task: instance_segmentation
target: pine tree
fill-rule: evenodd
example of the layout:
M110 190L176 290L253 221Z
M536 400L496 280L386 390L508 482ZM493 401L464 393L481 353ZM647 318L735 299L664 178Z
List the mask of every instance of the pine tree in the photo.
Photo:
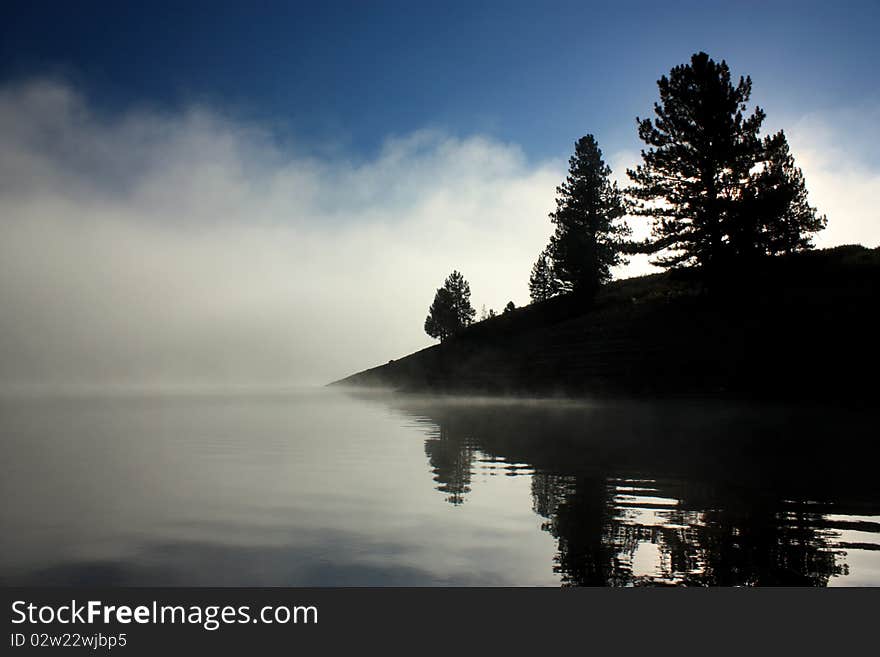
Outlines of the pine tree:
M429 309L429 313L424 324L424 330L430 337L439 339L442 342L454 333L456 323L454 318L453 303L450 292L445 288L439 288L436 292L434 299Z
M645 250L654 253L666 249L668 254L657 259L654 263L667 267L694 265L715 271L728 256L732 236L742 231L737 227L744 215L740 203L751 180L751 170L761 156L762 144L758 134L765 115L759 107L746 117L747 104L751 94L751 79L741 77L736 85L732 85L729 68L725 62L715 63L705 52L692 55L690 64L675 67L658 81L660 101L654 105L655 119L637 119L639 137L650 147L642 152L643 163L627 173L634 184L628 191L635 202L632 213L653 217L652 238L645 246Z
M569 159L569 173L564 182L557 189L557 209L549 215L556 227L550 242L549 251L555 275L563 291L592 296L600 285L611 279L611 267L624 262L621 252L623 239L630 234L627 226L614 222L624 215L623 199L617 185L610 180L611 169L605 163L595 138L587 134L576 142L574 155Z
M443 287L438 288L423 327L428 335L443 341L456 334L473 322L476 313L470 303L471 294L469 285L460 272L454 270L445 280Z
M809 205L803 173L796 166L784 132L781 131L764 139L764 161L762 170L754 176L754 213L761 228L761 249L770 254L787 253L812 248L812 234L826 227L827 220L824 215L817 215L816 208Z
M560 286L553 270L553 263L547 248L545 248L541 253L533 266L529 282L530 296L533 302L540 302L557 295L560 291Z

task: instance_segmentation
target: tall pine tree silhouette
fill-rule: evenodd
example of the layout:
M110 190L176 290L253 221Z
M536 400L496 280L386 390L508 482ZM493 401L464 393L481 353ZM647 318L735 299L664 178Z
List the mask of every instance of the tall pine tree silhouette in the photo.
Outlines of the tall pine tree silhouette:
M633 184L627 191L632 201L632 214L653 217L652 237L635 249L650 253L664 252L653 263L666 267L699 265L710 278L734 264L740 266L760 256L812 247L810 234L823 228L827 220L808 204L803 174L795 165L783 132L761 139L760 130L765 114L758 106L750 114L746 113L752 85L749 77L742 78L734 85L726 62L717 63L704 52L693 55L689 64L677 66L658 81L660 101L654 105L655 119L637 119L639 135L649 148L642 151L642 164L627 172Z
M545 248L540 254L532 269L529 281L530 298L535 302L540 302L557 295L560 291L560 286L553 268L553 262L548 248Z
M690 64L677 66L657 82L661 101L654 105L655 119L637 119L639 136L650 147L642 152L643 163L627 173L635 185L627 189L634 201L633 214L653 217L652 238L644 246L648 252L667 251L654 262L662 266L696 265L715 270L725 258L731 225L741 216L737 204L750 181L750 171L763 148L758 132L766 114L759 107L746 117L751 90L751 78L741 78L734 86L726 62L715 63L705 52L692 55Z
M557 209L549 215L556 227L549 246L549 253L553 263L553 271L561 291L572 292L587 297L594 295L600 285L610 279L612 266L623 263L622 248L623 241L629 234L628 226L615 222L625 214L622 195L615 183L610 180L611 171L602 158L602 153L593 135L586 135L576 142L574 155L569 159L569 171L565 181L557 189Z
M754 193L756 222L760 227L761 236L759 241L761 250L770 254L787 253L812 248L812 234L824 228L828 219L823 215L818 215L815 207L811 206L808 201L804 177L800 169L796 166L784 132L780 131L764 139L764 165L754 179Z

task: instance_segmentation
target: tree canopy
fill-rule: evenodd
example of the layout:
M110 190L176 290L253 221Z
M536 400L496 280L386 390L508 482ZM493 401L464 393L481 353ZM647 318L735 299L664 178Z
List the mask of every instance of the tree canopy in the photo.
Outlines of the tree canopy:
M747 113L752 87L750 77L740 77L735 85L726 62L717 63L702 51L692 56L690 63L675 67L658 81L660 102L654 104L655 119L637 119L639 137L649 146L642 153L642 164L627 172L633 183L627 191L632 201L631 213L653 218L652 236L640 249L650 253L664 252L654 263L664 267L697 266L714 273L729 263L762 254L810 247L808 234L822 228L825 222L807 203L802 173L795 167L783 132L762 139L759 133L766 114L758 107Z
M442 342L461 331L465 327L472 323L476 313L470 302L471 291L468 283L460 272L455 270L446 278L442 287L437 289L435 296L424 325L425 332L430 336L438 339Z
M759 250L770 254L787 253L812 248L812 234L824 228L827 223L826 216L818 215L816 209L808 204L805 182L802 172L796 165L783 130L764 139L764 166L754 177L754 221L760 227L753 239Z
M624 262L622 251L623 240L629 235L629 228L624 224L615 222L624 215L623 197L615 182L610 181L611 170L602 159L602 153L594 136L589 134L576 141L574 154L569 161L569 171L565 180L557 189L556 210L549 215L556 228L546 252L552 262L552 270L548 272L546 259L540 258L532 275L537 284L534 291L545 298L559 292L572 292L591 297L611 276L610 268Z
M530 296L533 302L538 302L543 301L556 295L560 292L561 287L556 277L553 267L553 262L547 247L540 254L532 269L529 281Z

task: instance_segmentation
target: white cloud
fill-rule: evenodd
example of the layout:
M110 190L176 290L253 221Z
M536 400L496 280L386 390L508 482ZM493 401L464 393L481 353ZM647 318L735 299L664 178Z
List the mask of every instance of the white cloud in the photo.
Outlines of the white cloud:
M116 118L100 117L68 87L41 81L0 92L0 320L0 356L3 382L225 383L322 382L431 344L421 327L434 290L454 267L463 271L472 285L474 304L500 308L509 300L526 303L528 271L551 231L547 217L563 163L530 165L518 148L478 137L455 139L430 131L389 140L377 158L364 163L322 162L281 152L264 133L197 108L176 117L142 113Z
M828 217L828 226L815 240L817 246L824 247L842 244L859 243L871 247L880 246L880 211L877 200L880 196L880 162L875 149L880 137L880 105L808 114L794 120L785 128L797 163L804 174L811 204Z

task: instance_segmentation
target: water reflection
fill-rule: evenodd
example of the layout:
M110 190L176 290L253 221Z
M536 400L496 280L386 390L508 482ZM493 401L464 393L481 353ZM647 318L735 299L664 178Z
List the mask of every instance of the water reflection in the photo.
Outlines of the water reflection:
M868 413L859 409L801 408L680 402L585 405L557 402L540 404L509 401L442 400L396 397L389 401L396 410L436 425L436 431L425 442L425 451L438 489L452 505L463 505L472 489L473 473L487 469L531 476L532 510L543 519L541 528L556 539L557 551L552 568L564 585L745 585L826 586L834 577L849 575L848 556L853 552L876 560L880 546L880 525L875 518L880 509L874 475L876 456ZM859 458L842 457L849 450ZM862 541L846 540L855 533Z
M792 504L789 511L784 506L753 500L727 507L700 508L686 496L678 497L656 480L607 480L567 478L539 473L535 478L536 507L552 508L543 527L558 540L557 570L564 583L574 585L618 585L645 584L826 586L830 577L847 573L843 551L834 548L834 532L828 530L822 515L806 510L802 504Z
M430 463L439 490L446 494L446 500L455 506L463 503L467 493L471 492L471 479L476 451L475 447L466 439L462 439L460 435L450 434L446 428L440 426L437 437L428 438L425 442L425 451Z
M806 408L684 402L597 404L437 398L343 392L333 389L282 393L101 395L74 397L0 398L0 568L0 585L333 586L489 585L494 586L689 584L800 585L880 584L880 498L875 471L880 449L869 410Z

